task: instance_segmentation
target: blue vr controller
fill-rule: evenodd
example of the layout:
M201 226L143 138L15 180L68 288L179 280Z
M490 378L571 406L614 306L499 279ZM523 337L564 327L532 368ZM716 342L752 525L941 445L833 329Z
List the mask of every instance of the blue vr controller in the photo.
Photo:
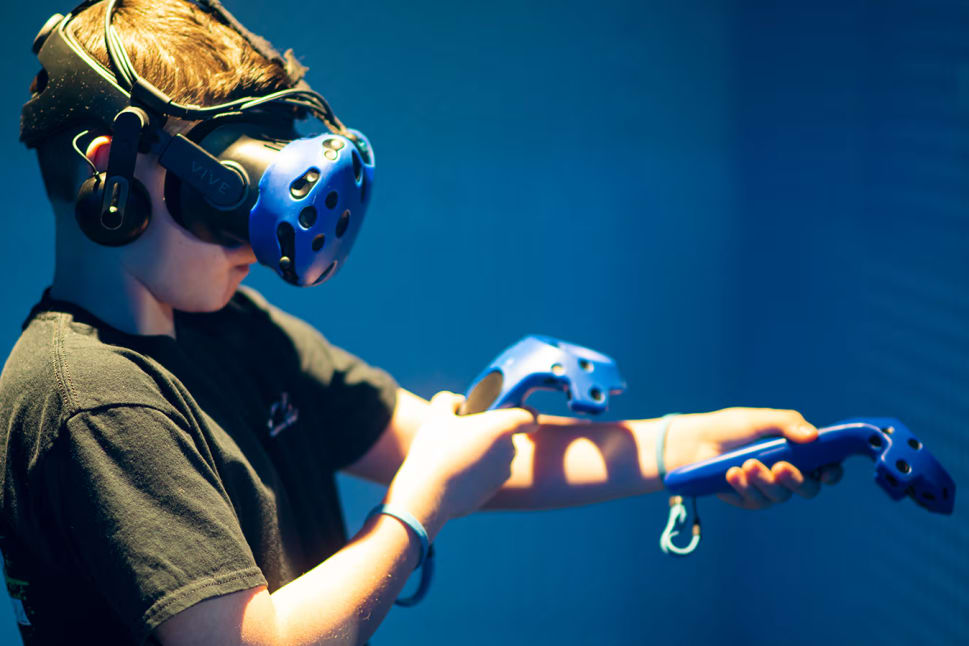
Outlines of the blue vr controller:
M466 400L460 411L461 414L471 414L489 410L521 406L534 390L542 389L566 392L570 409L577 413L598 414L607 409L610 396L623 393L625 384L612 358L587 348L542 335L529 335L504 351L474 380L466 395Z
M873 459L875 464L875 480L894 501L910 495L917 504L932 512L951 514L954 506L955 484L951 477L937 460L904 424L894 418L854 418L820 429L817 440L802 444L791 442L783 438L765 440L705 461L681 467L667 474L664 483L673 495L693 497L733 491L725 479L726 472L733 466L740 466L749 459L757 459L769 467L780 461L789 462L805 473L827 464L838 462L851 455L865 455Z
M945 469L904 424L894 418L854 418L820 429L817 440L801 445L782 438L764 440L705 461L681 467L667 474L663 482L674 496L698 497L732 490L725 477L726 471L753 457L769 467L780 461L787 461L805 473L853 455L868 455L875 463L875 480L894 501L909 495L919 505L932 512L951 514L954 506L955 483ZM567 392L570 408L575 412L597 414L607 409L609 396L622 393L625 386L614 360L590 349L546 336L530 335L505 350L475 379L467 393L461 414L470 414L494 409L521 406L531 392L540 388Z
M569 398L569 406L573 411L585 413L600 413L606 409L610 395L621 393L626 387L612 359L595 351L546 336L529 335L504 351L475 379L458 414L467 415L495 409L521 406L532 391L542 389L565 391ZM412 596L394 601L398 606L413 606L425 596L429 588L436 558L432 544L423 563L420 585Z

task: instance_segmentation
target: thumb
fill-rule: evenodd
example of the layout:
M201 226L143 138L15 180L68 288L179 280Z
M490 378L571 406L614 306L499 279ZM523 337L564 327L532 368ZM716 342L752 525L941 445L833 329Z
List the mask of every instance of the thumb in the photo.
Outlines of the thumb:
M810 424L805 419L798 411L766 408L760 409L747 409L746 423L748 440L776 436L779 432L784 438L797 443L811 442L817 438L817 428Z
M802 415L795 411L775 411L778 415L774 424L775 428L779 429L784 437L789 440L798 443L803 443L812 441L817 439L818 431L816 427L806 421Z
M463 403L465 398L461 395L456 394L448 391L442 391L435 394L430 401L431 406L438 412L452 415L457 414L458 410Z

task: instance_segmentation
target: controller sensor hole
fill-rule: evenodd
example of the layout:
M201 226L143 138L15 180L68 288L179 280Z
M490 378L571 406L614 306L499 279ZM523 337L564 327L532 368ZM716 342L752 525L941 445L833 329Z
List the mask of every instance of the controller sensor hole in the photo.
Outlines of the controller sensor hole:
M302 209L298 218L300 226L305 229L309 229L315 224L317 217L317 212L315 206L310 205Z
M897 479L893 476L889 474L890 475L886 475L886 479L889 484L893 487L895 487L899 484Z
M881 436L877 435L872 435L869 439L869 444L874 448L881 448L882 444Z
M947 500L948 498L948 492L947 488L944 488L942 491L942 496L944 500Z
M565 374L565 369L563 365L558 363L556 363L551 366L551 371L556 375L561 376Z
M925 491L923 492L922 493L922 497L926 499L927 500L934 501L935 497L931 492Z
M358 153L355 149L352 152L352 162L354 177L356 182L359 183L362 178L362 162Z
M593 400L597 402L601 402L604 400L604 396L602 392L599 388L592 388L590 391L590 395Z
M330 264L323 272L313 283L313 285L317 285L321 283L335 270L338 265L338 261L334 260Z
M295 253L295 232L293 226L289 223L284 221L279 224L276 231L281 256L279 262L279 267L282 272L284 278L291 281L295 280L296 276L293 272L293 268Z
M881 429L883 433L890 435L894 432L894 428L890 426Z
M581 369L587 372L592 372L594 368L592 363L585 359L579 359L579 365Z
M336 206L339 199L337 191L332 191L328 193L325 199L325 204L328 209L334 209Z
M922 448L922 447L921 443L917 440L911 437L908 441L908 445L912 448L916 450L918 450Z
M278 240L285 246L290 245L294 239L294 228L287 222L282 222L278 225L276 233ZM289 250L284 249L284 253Z
M348 228L350 216L351 214L349 210L345 210L341 215L337 223L335 233L338 238L342 237Z
M325 241L325 234L320 234L315 236L311 244L311 246L314 252L319 252L324 245Z
M899 471L904 474L908 474L911 470L911 466L903 460L899 460L896 462L896 466Z
M315 168L311 168L298 178L291 183L290 188L290 192L293 198L300 199L306 197L320 178L320 174L319 170Z

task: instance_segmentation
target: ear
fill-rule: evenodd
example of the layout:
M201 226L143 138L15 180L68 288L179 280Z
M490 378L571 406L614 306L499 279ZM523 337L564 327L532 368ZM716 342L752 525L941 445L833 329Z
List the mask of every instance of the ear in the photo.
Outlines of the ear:
M92 161L100 172L106 171L108 164L112 137L108 136L99 136L92 140L88 146L85 154L88 159Z

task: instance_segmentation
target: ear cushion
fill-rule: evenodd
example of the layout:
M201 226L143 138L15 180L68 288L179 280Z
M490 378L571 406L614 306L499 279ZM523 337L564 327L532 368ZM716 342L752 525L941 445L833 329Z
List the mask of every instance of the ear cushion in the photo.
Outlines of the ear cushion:
M130 184L124 220L120 222L110 222L105 219L106 214L102 213L103 189L107 176L103 172L86 179L79 190L75 205L75 218L83 233L95 243L106 246L121 246L132 242L143 233L149 224L151 212L151 201L147 190L142 183L134 178Z

